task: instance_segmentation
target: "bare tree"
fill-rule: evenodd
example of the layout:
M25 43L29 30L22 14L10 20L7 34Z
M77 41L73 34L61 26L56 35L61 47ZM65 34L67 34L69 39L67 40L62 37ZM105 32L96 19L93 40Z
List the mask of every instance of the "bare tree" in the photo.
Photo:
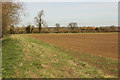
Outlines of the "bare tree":
M77 28L77 23L73 22L71 22L72 23L69 23L68 27L69 27L73 30L76 26Z
M42 27L42 25L46 27L47 27L46 22L43 20L44 10L41 10L37 16L35 17L37 24L39 27L39 33L41 33Z
M58 31L59 31L60 25L61 24L57 23L55 24L56 28L54 28Z
M20 17L23 13L24 9L23 8L23 3L18 2L14 2L10 1L12 2L2 2L2 33L3 35L7 33L7 30L8 26L13 25L14 23L14 25L18 23L19 23L21 17Z

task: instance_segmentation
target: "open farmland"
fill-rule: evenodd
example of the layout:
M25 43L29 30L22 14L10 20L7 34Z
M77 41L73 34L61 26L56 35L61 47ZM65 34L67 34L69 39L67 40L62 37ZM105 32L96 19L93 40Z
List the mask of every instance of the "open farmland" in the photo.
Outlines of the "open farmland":
M56 45L57 46L58 46L71 54L68 54L77 58L77 59L81 61L86 62L91 65L100 69L105 73L112 75L118 76L118 34L116 33L87 33L83 34L77 33L79 34L39 34L41 35L37 34L33 34L31 35L29 34L28 36L32 37L41 41Z
M58 80L65 80L63 79L72 80L85 80L82 78L93 80L116 80L120 78L119 71L120 64L120 60L118 57L118 49L120 44L118 40L118 35L120 31L120 27L119 27L117 18L118 8L118 2L113 3L106 1L109 3L98 2L100 3L94 2L68 2L70 1L62 2L61 1L55 2L50 2L47 0L47 2L37 2L32 0L29 2L21 2L23 1L16 2L16 0L10 0L10 2L6 1L2 1L1 6L1 18L0 39L1 43L0 50L1 54L0 59L1 68L0 73L0 79L6 80L10 78L10 80L17 79L21 79L30 80L35 78L35 80L42 79L42 80L46 79L47 80L51 79Z
M89 34L46 34L38 35L36 34L28 35L36 39L38 39L45 42L53 44L57 46L59 46L65 48L70 49L74 51L88 53L94 55L107 57L115 59L118 59L118 34L116 33L106 33L98 34L100 33L96 34L91 34L87 33ZM78 54L79 56L79 53Z

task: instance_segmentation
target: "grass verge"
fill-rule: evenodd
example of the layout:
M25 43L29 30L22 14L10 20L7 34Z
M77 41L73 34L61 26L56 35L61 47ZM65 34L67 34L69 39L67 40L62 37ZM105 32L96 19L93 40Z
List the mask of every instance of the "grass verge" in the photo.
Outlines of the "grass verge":
M22 49L19 45L18 40L14 39L12 39L11 35L6 36L4 39L3 37L2 44L2 77L5 78L10 78L15 77L16 73L15 72L14 66L15 68L15 66L19 68L19 62L23 61L21 60L21 56L20 56L22 52Z

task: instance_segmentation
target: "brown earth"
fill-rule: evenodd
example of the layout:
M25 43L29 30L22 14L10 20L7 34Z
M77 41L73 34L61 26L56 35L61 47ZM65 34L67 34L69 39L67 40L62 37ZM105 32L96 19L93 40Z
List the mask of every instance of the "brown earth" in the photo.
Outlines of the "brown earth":
M109 33L109 34L107 33L105 34L41 34L37 35L39 34L35 34L29 35L29 36L42 41L53 44L57 46L73 50L74 51L87 53L91 54L96 55L107 57L113 58L114 59L118 59L118 34L116 33L117 34Z

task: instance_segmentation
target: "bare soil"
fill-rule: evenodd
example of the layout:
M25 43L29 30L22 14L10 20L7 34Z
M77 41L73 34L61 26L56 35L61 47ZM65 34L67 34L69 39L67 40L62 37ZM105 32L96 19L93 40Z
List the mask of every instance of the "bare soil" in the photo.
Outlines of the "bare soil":
M74 51L88 53L94 55L102 56L107 57L113 58L114 59L118 59L118 34L116 33L112 34L114 33L104 34L104 33L102 34L42 34L38 35L40 34L35 34L29 35L29 36L42 41L45 42L53 44L57 46L73 50ZM79 56L79 53L78 54Z

